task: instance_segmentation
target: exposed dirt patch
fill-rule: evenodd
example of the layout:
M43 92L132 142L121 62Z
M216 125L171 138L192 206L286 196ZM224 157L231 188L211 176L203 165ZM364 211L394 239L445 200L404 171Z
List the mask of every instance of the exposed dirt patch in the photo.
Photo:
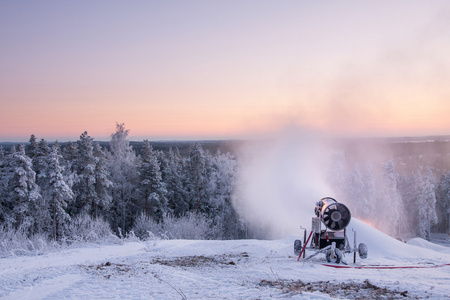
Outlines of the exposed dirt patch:
M159 264L174 267L203 267L208 266L215 267L220 266L224 267L229 266L234 266L238 263L243 259L248 258L248 253L244 252L236 255L230 255L226 254L217 256L202 256L204 255L196 256L189 256L173 258L160 258L154 259L151 263L155 264Z
M294 295L297 294L302 294L302 292L318 292L325 293L335 298L352 299L419 299L418 297L414 297L408 294L408 291L395 291L380 287L373 284L366 280L363 282L342 282L342 283L326 281L311 282L305 283L301 281L283 280L267 281L269 280L261 280L258 286L276 288L281 290L285 293Z
M111 276L122 275L130 275L130 276L134 274L135 270L136 269L131 266L126 264L112 263L108 261L108 262L100 264L101 265L96 265L80 266L84 269L91 273L105 277L106 279L110 279Z
M81 265L80 267L92 274L102 276L107 279L109 279L114 276L132 276L138 274L148 274L148 265L153 264L158 264L173 267L190 268L213 267L227 267L234 266L243 260L249 258L248 253L244 252L239 254L227 254L216 256L191 256L171 258L158 258L148 261L142 261L131 265L109 262L110 261L97 265Z

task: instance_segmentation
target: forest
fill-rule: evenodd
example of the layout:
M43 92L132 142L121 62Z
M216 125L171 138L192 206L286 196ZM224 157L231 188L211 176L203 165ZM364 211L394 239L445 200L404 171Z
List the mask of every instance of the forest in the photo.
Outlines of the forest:
M154 149L148 140L132 145L128 138L129 133L124 124L118 124L108 144L96 142L85 132L81 134L79 140L62 144L55 142L50 145L42 138L39 142L33 134L28 143L15 145L6 150L0 147L0 235L4 252L8 246L6 241L21 238L30 240L37 239L63 244L79 241L92 241L113 236L123 238L131 235L138 238L235 239L256 237L248 227L244 216L240 215L234 205L235 190L240 186L239 174L241 165L239 155L228 143L209 145L205 150L200 142L179 144L182 149L165 144L161 149ZM361 158L352 150L342 147L334 155L328 180L335 188L337 198L346 200L355 216L396 237L409 236L429 237L431 231L448 232L448 210L450 206L450 173L445 165L428 163L421 154L419 159L412 159L413 153L375 159Z

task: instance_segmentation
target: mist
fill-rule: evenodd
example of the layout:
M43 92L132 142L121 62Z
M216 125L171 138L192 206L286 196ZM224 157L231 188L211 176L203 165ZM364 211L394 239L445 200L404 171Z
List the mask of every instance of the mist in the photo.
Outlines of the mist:
M433 141L417 138L417 142L408 138L337 138L318 131L308 130L289 125L277 133L257 140L247 141L239 150L240 171L237 188L233 198L236 210L245 222L250 236L260 238L283 238L288 235L301 233L300 226L309 230L316 202L325 197L332 197L349 208L353 218L359 219L394 237L404 237L429 234L431 225L436 223L437 202L435 193L439 177L449 171L448 159L444 160L449 151L449 142L444 139Z
M254 236L275 238L298 233L301 225L309 229L310 223L310 218L313 214L315 203L325 196L332 196L332 191L326 182L326 170L332 155L330 140L323 135L316 132L303 130L295 127L282 129L278 135L246 143L240 150L240 159L241 167L239 187L235 196L235 206L240 214L248 223L249 229Z

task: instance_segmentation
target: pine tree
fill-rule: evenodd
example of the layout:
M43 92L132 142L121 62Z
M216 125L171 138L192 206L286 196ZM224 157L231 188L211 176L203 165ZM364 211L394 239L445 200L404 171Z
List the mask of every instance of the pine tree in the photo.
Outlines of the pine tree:
M63 159L62 154L61 146L58 141L57 139L55 142L54 142L52 147L55 147L58 155L61 156L60 159L61 162L64 161L64 157Z
M0 144L0 223L5 224L6 224L8 211L8 206L7 208L8 203L7 198L8 200L8 182L10 174L6 159L5 158L5 152L2 146Z
M34 159L35 154L37 150L38 145L37 144L36 138L34 134L32 134L30 138L29 143L26 147L25 149L27 156L31 158L32 159Z
M77 176L78 164L78 149L77 145L71 142L67 142L69 143L63 148L62 153L62 157L61 164L64 168L63 176L65 181L72 190L74 185L77 180L78 174ZM75 195L78 193L74 193L74 197Z
M95 143L94 148L94 155L96 163L95 168L95 192L93 201L92 214L93 216L98 217L99 215L99 209L103 211L103 213L108 210L111 205L112 200L111 191L112 193L113 184L110 179L111 175L108 168L108 153L102 149L98 143Z
M74 207L72 207L72 216L82 213L89 213L92 201L95 199L95 175L96 161L93 154L93 140L86 131L81 134L80 138L77 142L78 153L76 163L75 162L77 176L72 190L75 192L75 198Z
M58 152L58 146L54 144L48 158L48 185L46 191L46 195L49 197L51 205L50 204L52 220L52 236L55 241L59 235L60 238L63 234L64 227L70 219L70 217L66 211L67 203L73 199L73 193L71 189L64 180L63 173L63 169L60 165L60 160L62 157Z
M36 183L36 174L32 168L32 161L25 153L24 146L20 145L17 150L17 151L11 154L10 165L12 172L8 182L9 192L9 196L8 201L11 208L11 215L7 218L14 223L16 229L22 229L31 232L33 226L35 221L30 208L34 203L36 203L41 196L39 192L39 188Z
M450 233L449 229L449 219L448 219L450 211L450 171L449 173L440 175L440 179L436 193L436 208L438 220L437 228L439 232Z
M66 163L66 169L71 172L74 173L76 172L77 166L76 164L78 159L78 149L77 144L73 144L72 142L68 142L67 146L63 149L62 153L64 160Z
M207 173L206 165L206 161L204 152L200 144L197 141L192 147L189 154L189 158L186 165L187 169L187 191L188 201L190 205L190 209L194 210L198 215L201 210L202 195L204 191L205 187L205 177Z
M169 208L177 218L188 212L189 208L189 204L185 201L185 193L183 183L184 167L184 163L183 159L180 154L178 149L172 150L174 149L170 148L167 157L167 168L163 169L163 177L166 184L167 192L168 204Z
M47 168L47 159L50 152L50 148L47 143L44 139L41 139L32 153L33 153L32 164L33 162L33 168L36 173L36 180L37 184L41 187L42 185L41 181L45 181L45 177L46 175L44 170Z
M150 216L150 220L161 220L162 217L167 210L167 197L166 199L167 192L165 185L162 181L162 174L160 170L160 164L156 154L153 150L148 140L145 140L141 160L140 174L141 178L141 188L144 199L144 212L145 216Z

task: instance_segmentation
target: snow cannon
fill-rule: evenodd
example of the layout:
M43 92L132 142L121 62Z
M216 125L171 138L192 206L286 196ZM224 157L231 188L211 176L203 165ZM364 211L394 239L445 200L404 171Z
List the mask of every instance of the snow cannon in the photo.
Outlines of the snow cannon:
M356 237L356 232L354 229L354 247L349 246L346 229L351 220L351 214L349 209L344 204L337 202L334 198L326 197L317 202L314 211L316 216L312 218L311 230L307 240L306 237L306 228L300 227L304 230L303 247L301 240L294 240L294 252L298 257L298 262L302 255L306 261L320 253L324 253L328 262L340 263L343 259L345 253L354 253L354 264L356 261L356 252L363 259L367 258L368 249L366 244L360 243L357 248ZM306 250L312 250L314 253L305 258L306 254ZM322 223L325 227L323 230Z
M316 216L320 218L320 219L328 229L333 230L342 230L346 228L350 222L351 218L351 214L349 209L343 204L338 202L334 199L330 197L327 197L322 199L316 203L315 212Z

